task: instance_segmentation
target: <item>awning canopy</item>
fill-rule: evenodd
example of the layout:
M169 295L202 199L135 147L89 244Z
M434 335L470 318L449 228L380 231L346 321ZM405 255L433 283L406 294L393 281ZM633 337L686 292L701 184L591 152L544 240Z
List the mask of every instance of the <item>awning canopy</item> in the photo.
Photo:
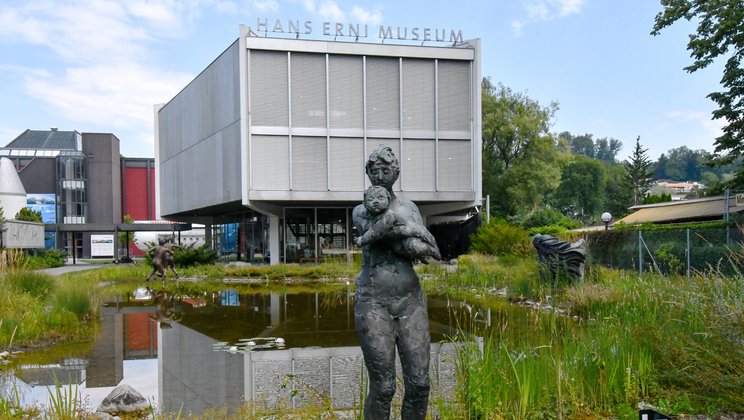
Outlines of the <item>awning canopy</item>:
M677 201L631 207L635 212L617 221L627 224L642 223L673 223L694 221L723 220L724 215L725 203L723 196L698 199ZM738 206L736 197L732 196L729 200L729 213L732 214L744 211L744 203Z

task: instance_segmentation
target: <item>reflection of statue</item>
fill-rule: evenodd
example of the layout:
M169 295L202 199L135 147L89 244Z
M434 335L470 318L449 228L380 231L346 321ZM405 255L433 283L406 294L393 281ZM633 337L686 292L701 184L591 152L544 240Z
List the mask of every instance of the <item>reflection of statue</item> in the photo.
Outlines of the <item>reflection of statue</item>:
M570 244L566 242L549 235L538 234L533 237L533 244L537 251L538 255L538 261L543 279L549 275L550 282L554 283L560 274L565 275L570 281L583 279L584 273L584 266L586 258L586 252L585 243L583 239Z
M178 246L170 242L162 242L152 250L153 256L151 263L153 269L148 275L146 280L149 282L150 278L157 273L164 283L166 277L167 269L171 269L177 279L179 276L175 269L175 263L173 255L173 250Z
M167 329L172 328L172 323L179 320L176 312L173 298L166 295L166 293L161 291L156 294L154 298L154 302L156 308L155 312L149 315L149 318L159 323L160 329Z
M428 316L419 280L413 268L413 261L439 257L439 251L430 233L426 230L417 207L410 201L396 197L392 190L400 169L398 160L388 147L380 146L370 155L366 165L366 172L372 184L386 190L387 196L375 188L366 194L365 205L358 205L353 212L353 222L361 236L356 242L362 245L363 261L362 270L357 280L355 300L355 316L356 328L369 376L369 391L365 404L364 415L366 419L388 419L390 414L390 404L396 390L395 365L396 346L400 357L404 377L405 393L401 415L402 419L425 419L429 393L429 364L430 342Z

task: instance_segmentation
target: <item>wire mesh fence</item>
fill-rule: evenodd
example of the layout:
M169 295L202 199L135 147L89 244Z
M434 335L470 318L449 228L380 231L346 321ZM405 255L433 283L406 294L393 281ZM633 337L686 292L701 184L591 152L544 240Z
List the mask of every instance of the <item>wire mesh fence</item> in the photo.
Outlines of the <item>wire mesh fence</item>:
M707 272L711 270L726 274L740 273L744 271L744 234L739 227L733 226L728 228L714 229L694 229L635 231L628 230L596 232L587 236L588 266L599 265L613 268L665 274L691 275L697 272Z

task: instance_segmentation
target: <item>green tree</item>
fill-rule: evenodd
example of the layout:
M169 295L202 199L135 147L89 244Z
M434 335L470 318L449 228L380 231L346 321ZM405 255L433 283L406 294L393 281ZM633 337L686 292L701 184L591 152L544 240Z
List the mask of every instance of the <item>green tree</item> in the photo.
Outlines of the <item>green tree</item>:
M509 216L528 211L541 203L548 194L557 187L560 174L559 164L560 158L553 139L549 132L550 122L558 107L555 102L546 107L522 93L515 92L505 86L492 84L488 78L482 80L483 162L483 193L492 196L492 212L498 216Z
M713 119L724 119L723 135L715 139L714 162L720 165L729 164L744 155L744 68L741 63L744 58L744 3L740 0L660 0L664 9L656 15L654 25L651 34L658 35L660 31L681 19L689 21L697 19L697 29L695 33L690 34L687 46L693 60L692 64L683 69L691 73L707 67L719 58L726 60L721 81L722 91L713 92L708 95L717 105L718 109L713 112ZM744 187L744 168L740 165L730 183L732 187Z
M673 180L682 181L700 181L703 172L705 168L705 163L710 159L710 154L706 151L701 149L697 150L692 150L685 146L681 146L668 151L668 160L666 164L666 175Z
M629 213L628 207L633 204L632 191L626 183L627 171L624 165L615 164L607 167L607 180L604 192L605 198L604 207L606 211L610 212L615 220L618 220Z
M613 138L602 138L596 140L595 145L595 158L609 163L614 163L616 158L617 153L621 150L623 145L621 141Z
M625 184L631 192L631 196L632 204L637 205L642 203L644 198L652 185L651 163L646 154L648 149L644 148L640 145L640 135L636 140L636 144L630 159L624 162L626 173Z
M657 161L653 164L652 168L653 174L653 179L659 180L661 179L665 179L669 178L666 173L666 169L669 158L663 153L662 153Z
M563 213L571 215L586 222L590 220L603 211L604 197L600 192L604 191L606 186L606 168L601 162L578 154L563 170L559 187L556 193L556 200L559 206L564 209Z
M572 153L589 157L594 159L596 152L596 150L592 134L586 134L578 136L572 136L570 143Z
M15 215L15 219L21 221L26 221L33 222L42 223L42 219L41 212L24 207L20 209L20 211Z
M701 178L701 182L704 186L704 191L706 195L712 190L714 190L720 182L720 178L713 171L707 171L702 174Z

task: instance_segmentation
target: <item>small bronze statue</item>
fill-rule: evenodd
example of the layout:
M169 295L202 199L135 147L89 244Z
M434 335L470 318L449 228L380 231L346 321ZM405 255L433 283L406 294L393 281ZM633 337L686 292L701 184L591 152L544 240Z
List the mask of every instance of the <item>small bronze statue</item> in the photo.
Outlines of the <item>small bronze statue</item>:
M538 260L541 276L544 280L548 279L553 286L561 275L571 281L582 280L584 276L584 267L587 254L584 239L570 244L550 235L539 234L534 236L532 242L538 253Z
M179 275L175 269L175 263L173 254L173 250L178 247L178 246L169 241L161 241L159 245L151 249L150 252L153 252L153 257L151 262L152 270L147 277L146 281L149 282L151 277L157 273L157 274L164 283L168 269L169 267L178 280Z
M441 258L434 238L425 227L418 209L412 202L395 196L391 188L399 176L400 164L390 148L380 145L371 154L366 164L366 173L373 186L365 194L364 204L354 207L353 222L360 236L354 240L362 249L362 270L356 281L355 304L355 320L357 335L362 349L369 378L369 388L364 409L364 419L389 419L391 402L396 390L396 348L401 360L405 390L401 413L402 419L425 419L427 410L430 385L429 375L430 337L427 310L419 280L413 268L413 262Z

